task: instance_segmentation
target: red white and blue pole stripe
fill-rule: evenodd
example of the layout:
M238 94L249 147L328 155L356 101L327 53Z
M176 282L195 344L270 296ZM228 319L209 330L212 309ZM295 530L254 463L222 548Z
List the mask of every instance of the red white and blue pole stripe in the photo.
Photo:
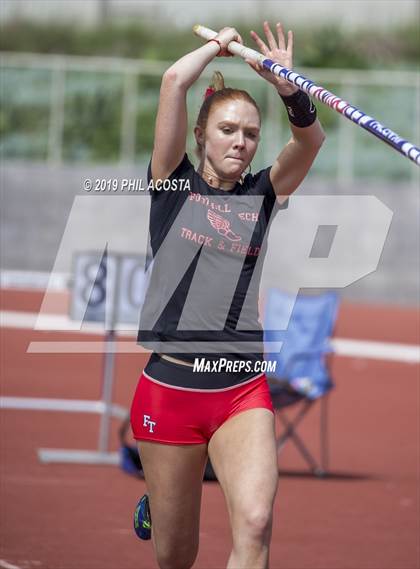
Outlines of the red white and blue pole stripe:
M228 47L229 52L235 55L258 62L274 74L285 79L299 87L304 92L328 106L383 141L415 163L420 166L420 148L401 137L396 133L375 119L321 86L317 85L309 79L273 61L256 51L232 40ZM217 36L217 32L197 24L193 29L195 34L203 39L210 40Z

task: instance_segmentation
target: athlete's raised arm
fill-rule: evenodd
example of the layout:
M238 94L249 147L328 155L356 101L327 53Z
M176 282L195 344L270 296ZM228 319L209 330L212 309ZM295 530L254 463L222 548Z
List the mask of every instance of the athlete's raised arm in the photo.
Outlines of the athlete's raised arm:
M216 37L216 41L212 40L196 50L185 55L166 70L163 76L161 85L159 103L155 129L154 147L151 166L153 180L164 179L174 171L181 161L185 153L187 132L187 121L186 95L190 86L197 80L208 63L218 55L229 55L225 48L233 40L242 43L242 39L234 28L223 28Z
M316 109L306 94L284 79L278 77L254 62L247 60L250 66L262 77L273 84L286 106L289 118L292 137L277 157L270 171L270 179L277 196L288 196L296 189L305 177L311 166L325 138L324 132L319 122L316 118ZM267 44L252 30L251 34L261 53L288 68L293 70L293 35L291 31L288 32L287 43L281 23L276 24L277 38L275 38L267 22L264 22L264 31L266 36Z

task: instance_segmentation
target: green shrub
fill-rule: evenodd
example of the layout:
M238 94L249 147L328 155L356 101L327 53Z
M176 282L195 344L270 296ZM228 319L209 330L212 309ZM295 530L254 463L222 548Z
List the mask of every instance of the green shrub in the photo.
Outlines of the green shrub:
M164 30L165 41L161 41L162 34L153 26L137 23L111 24L95 28L87 28L57 24L24 22L3 24L0 39L0 50L43 53L59 53L77 55L92 55L139 58L173 61L187 52L199 46L201 40L197 39L189 28L184 30ZM326 26L315 28L295 28L295 66L347 68L367 68L394 65L415 66L419 59L419 29L417 23L407 26L385 31L375 31L370 28L357 31L345 31L337 26ZM253 46L248 34L253 24L238 23L237 27L248 45ZM260 29L259 21L254 28Z

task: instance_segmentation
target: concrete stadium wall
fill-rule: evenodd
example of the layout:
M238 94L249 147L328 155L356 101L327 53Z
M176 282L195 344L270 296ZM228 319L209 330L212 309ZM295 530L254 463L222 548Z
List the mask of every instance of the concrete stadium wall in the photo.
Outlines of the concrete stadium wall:
M149 198L142 192L87 192L83 189L84 179L116 179L133 178L146 185L145 165L134 168L121 166L71 166L51 167L45 164L17 163L3 163L0 170L2 191L1 238L1 270L13 270L70 272L73 252L77 251L103 249L107 241L112 250L128 253L145 253L148 230ZM374 222L367 228L357 205L357 196L373 195L394 213L377 270L340 291L343 298L369 302L388 302L406 305L414 305L419 303L420 259L420 202L418 190L412 186L400 186L392 184L370 185L362 182L353 187L338 187L332 182L313 181L309 179L296 191L296 196L350 195L355 197L341 207L340 218L344 224L351 223L352 231L346 238L345 249L351 250L355 264L364 250L363 239L375 238L378 227ZM320 219L325 207L325 202L321 199L300 210L299 218L274 224L269 244L281 251L282 273L278 274L277 267L266 266L265 274L268 285L286 288L292 287L292 279L310 276L329 287L338 270L322 262L305 265L296 258L296 244L308 228ZM333 211L330 219L333 226L335 218Z

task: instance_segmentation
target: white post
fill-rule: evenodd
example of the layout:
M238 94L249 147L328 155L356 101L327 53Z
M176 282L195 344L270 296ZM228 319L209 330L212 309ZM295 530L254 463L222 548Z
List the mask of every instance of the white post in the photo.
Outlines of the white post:
M417 74L416 79L416 84L414 87L415 98L414 105L414 115L415 119L413 122L413 132L414 140L419 140L420 136L420 74ZM412 173L411 180L414 186L415 190L417 190L419 186L420 178L420 172L416 169L412 167Z
M105 343L104 366L102 392L102 401L104 405L103 413L101 414L98 447L98 451L101 453L105 453L109 451L109 441L110 427L112 416L112 400L115 364L115 347L114 349L115 334L114 330L111 330L106 333Z
M62 159L63 131L64 127L64 108L65 86L65 79L64 58L57 57L51 70L51 91L48 148L48 161L53 164L57 164L61 163Z
M353 184L354 180L354 147L355 125L350 125L347 121L339 120L338 134L337 171L337 182L340 186ZM348 100L354 101L355 96L354 89L354 84L352 79L351 85L346 85L346 90L345 95ZM344 91L343 83L341 83L341 92Z
M126 69L124 79L124 85L122 103L122 114L120 140L120 162L133 164L135 160L136 132L136 105L137 77L138 75Z

